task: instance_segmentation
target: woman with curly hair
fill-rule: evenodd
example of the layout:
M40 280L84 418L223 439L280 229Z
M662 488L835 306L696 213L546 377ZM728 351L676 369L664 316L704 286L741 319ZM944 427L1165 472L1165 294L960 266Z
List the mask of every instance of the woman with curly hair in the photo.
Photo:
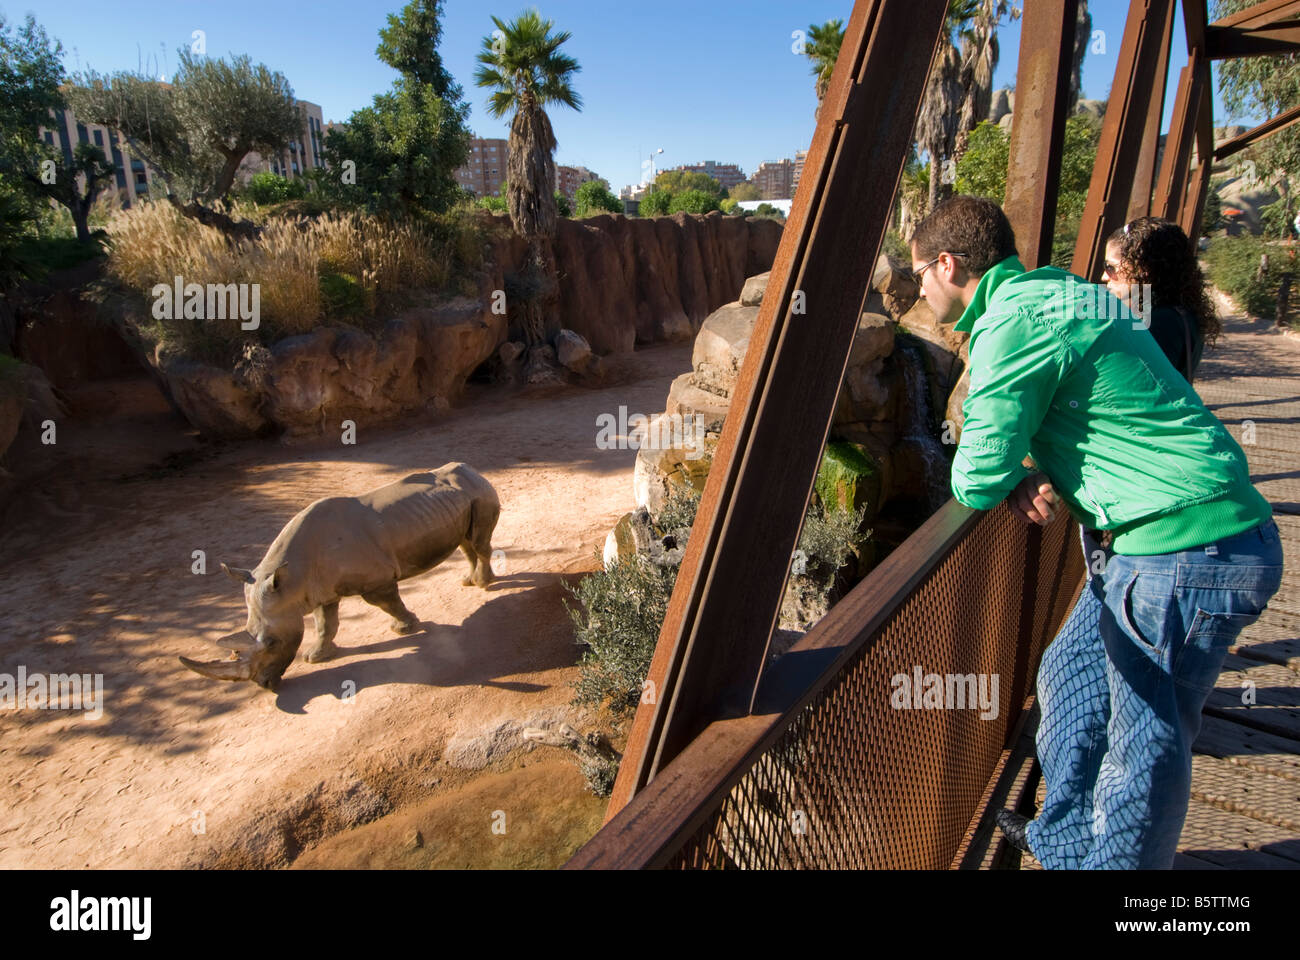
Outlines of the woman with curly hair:
M1105 281L1110 291L1137 313L1139 305L1130 301L1137 291L1149 290L1152 304L1140 304L1143 310L1150 309L1150 331L1175 368L1190 382L1206 345L1213 345L1221 331L1221 324L1208 296L1204 278L1189 240L1178 224L1162 218L1142 217L1115 231L1108 239L1105 252Z

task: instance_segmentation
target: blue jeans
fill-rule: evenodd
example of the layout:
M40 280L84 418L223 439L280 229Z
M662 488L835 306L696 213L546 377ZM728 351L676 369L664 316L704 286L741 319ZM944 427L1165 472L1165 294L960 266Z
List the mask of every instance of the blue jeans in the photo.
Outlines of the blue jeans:
M1282 551L1276 524L1270 520L1250 530L1203 547L1164 555L1130 556L1105 553L1103 572L1090 578L1065 625L1044 655L1037 680L1041 718L1036 742L1048 793L1040 815L1027 826L1027 840L1033 853L1047 868L1171 868L1189 802L1192 746L1201 726L1201 710L1218 677L1229 645L1259 616L1281 583Z

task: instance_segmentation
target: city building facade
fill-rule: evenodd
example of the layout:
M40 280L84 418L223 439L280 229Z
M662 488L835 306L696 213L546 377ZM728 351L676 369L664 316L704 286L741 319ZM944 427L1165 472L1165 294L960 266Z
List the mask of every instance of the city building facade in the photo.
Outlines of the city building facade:
M506 178L508 155L508 143L507 139L471 137L468 163L455 171L455 177L460 186L478 197L496 196Z
M794 163L788 158L775 162L762 162L751 179L761 192L763 200L782 199L790 199L793 195L793 187Z

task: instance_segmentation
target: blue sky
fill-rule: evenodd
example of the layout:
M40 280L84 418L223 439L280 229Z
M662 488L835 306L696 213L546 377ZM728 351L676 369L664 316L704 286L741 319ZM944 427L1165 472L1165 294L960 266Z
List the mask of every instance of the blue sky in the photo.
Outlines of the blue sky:
M662 0L654 4L628 5L586 0L547 0L537 5L542 15L573 35L563 48L583 66L573 82L584 102L580 113L563 106L549 109L558 142L556 162L590 167L615 189L640 179L642 160L660 146L659 169L708 159L737 163L749 174L764 160L776 161L810 145L815 97L809 60L792 52L793 32L834 17L849 20L852 0L819 3L724 0L708 3ZM309 3L239 0L214 3L195 0L124 0L106 5L100 0L27 0L26 4L0 0L0 10L12 22L31 12L52 36L62 41L68 70L91 67L102 72L147 66L170 77L180 45L189 46L194 30L204 30L209 56L245 53L286 75L298 97L320 104L326 120L343 120L389 86L396 74L374 56L379 30L405 0L321 0ZM478 136L508 136L508 118L494 120L486 110L488 91L473 85L477 51L494 28L491 15L510 20L533 4L484 3L480 0L445 1L441 54L472 106L471 125ZM1086 56L1083 83L1086 97L1106 98L1112 80L1128 4L1122 0L1092 0L1093 29L1102 31L1105 52ZM1019 24L1009 24L1001 32L1002 59L995 77L998 86L1014 83ZM1176 72L1187 60L1179 15L1167 108L1172 102ZM1223 123L1223 108L1216 104L1216 123Z

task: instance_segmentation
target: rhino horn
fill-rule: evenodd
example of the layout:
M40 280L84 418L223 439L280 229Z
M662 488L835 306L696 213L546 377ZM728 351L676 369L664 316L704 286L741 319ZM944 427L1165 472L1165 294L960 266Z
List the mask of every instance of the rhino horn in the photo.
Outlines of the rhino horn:
M235 633L230 634L210 642L219 647L240 653L250 653L258 646L257 642L247 630L242 630Z
M197 661L181 656L180 661L187 667L195 672L212 679L238 681L252 679L252 664L246 657L238 660L226 660L203 662Z
M255 582L254 574L249 570L235 567L231 567L222 561L221 567L229 576L237 582L251 584Z

